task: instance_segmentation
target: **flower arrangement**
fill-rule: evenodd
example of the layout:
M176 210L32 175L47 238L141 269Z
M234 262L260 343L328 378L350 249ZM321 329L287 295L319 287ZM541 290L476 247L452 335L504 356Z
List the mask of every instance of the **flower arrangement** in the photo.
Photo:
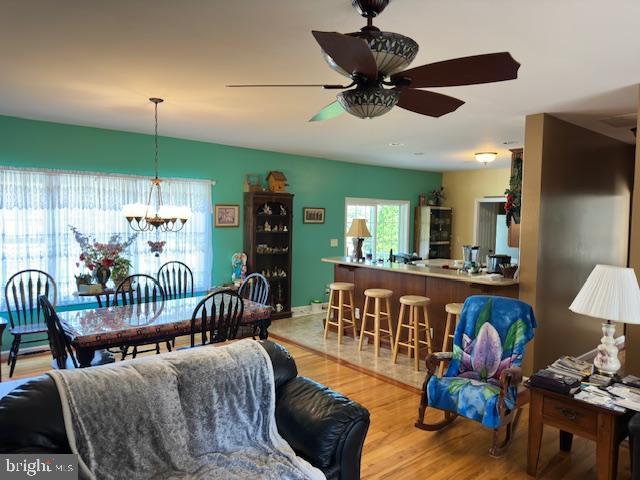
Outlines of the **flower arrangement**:
M123 279L127 276L131 265L130 261L121 254L130 246L137 237L137 233L127 238L123 243L119 234L112 235L106 243L98 242L92 236L84 234L75 227L70 225L69 227L73 233L76 241L81 249L78 266L82 263L89 271L93 272L101 267L105 269L111 269L113 273L114 281Z

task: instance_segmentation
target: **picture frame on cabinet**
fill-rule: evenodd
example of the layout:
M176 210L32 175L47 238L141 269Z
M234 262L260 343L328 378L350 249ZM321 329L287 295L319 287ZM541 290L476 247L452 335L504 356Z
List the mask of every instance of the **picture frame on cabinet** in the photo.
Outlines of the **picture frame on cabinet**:
M325 224L325 208L311 207L303 207L303 224Z
M239 227L239 213L240 209L239 205L220 204L216 204L214 210L214 223L215 227Z

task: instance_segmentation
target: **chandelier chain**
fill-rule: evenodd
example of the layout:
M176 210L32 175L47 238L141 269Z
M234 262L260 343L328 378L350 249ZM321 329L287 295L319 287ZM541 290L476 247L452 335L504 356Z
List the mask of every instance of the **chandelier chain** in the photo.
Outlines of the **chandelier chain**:
M158 179L158 169L159 158L158 135L158 103L154 101L155 109L155 178Z

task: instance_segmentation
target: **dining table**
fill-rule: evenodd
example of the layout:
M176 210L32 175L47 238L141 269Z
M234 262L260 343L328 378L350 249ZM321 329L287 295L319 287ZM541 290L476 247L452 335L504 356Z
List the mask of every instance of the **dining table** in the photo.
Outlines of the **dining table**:
M191 320L196 306L204 296L120 306L114 306L62 312L57 313L63 328L76 352L77 359L81 367L89 367L96 351L111 348L123 348L130 345L144 343L157 343L174 339L191 333ZM240 326L258 326L259 339L267 339L273 308L269 305L261 304L245 299L243 314L240 322Z

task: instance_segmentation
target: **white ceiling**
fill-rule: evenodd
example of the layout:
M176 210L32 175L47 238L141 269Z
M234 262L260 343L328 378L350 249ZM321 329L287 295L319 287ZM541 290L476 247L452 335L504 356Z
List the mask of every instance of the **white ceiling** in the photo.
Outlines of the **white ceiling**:
M343 80L324 63L310 30L353 32L364 24L347 0L0 0L0 114L148 133L152 131L152 106L146 98L159 95L167 100L160 109L160 129L164 135L365 163L431 170L449 170L478 167L471 157L474 151L495 149L501 154L495 166L507 166L508 148L522 145L525 114L548 112L629 141L633 139L626 129L612 129L597 120L634 111L638 102L635 84L640 83L640 3L636 0L394 0L375 23L384 30L400 32L417 40L421 48L413 66L456 57L507 50L522 64L518 81L437 90L467 101L458 111L436 120L397 108L381 118L367 121L346 115L332 121L308 123L310 117L333 99L334 93L320 89L227 89L226 83L334 83ZM392 142L403 143L401 147L389 147Z

